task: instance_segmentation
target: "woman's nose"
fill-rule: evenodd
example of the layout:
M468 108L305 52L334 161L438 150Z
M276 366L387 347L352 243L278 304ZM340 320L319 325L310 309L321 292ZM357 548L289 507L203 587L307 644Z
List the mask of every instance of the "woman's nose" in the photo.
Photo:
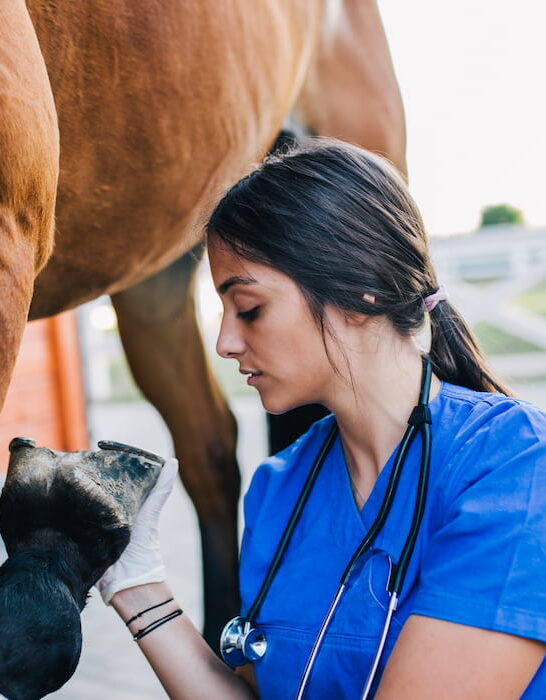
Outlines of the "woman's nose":
M216 350L217 354L224 358L233 358L242 354L244 350L244 342L241 336L233 326L224 319L221 325L216 345Z

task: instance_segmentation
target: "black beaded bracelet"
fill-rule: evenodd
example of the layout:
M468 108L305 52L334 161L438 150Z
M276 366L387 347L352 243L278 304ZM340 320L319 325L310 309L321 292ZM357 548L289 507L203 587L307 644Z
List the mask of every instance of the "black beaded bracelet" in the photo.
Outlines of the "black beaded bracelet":
M165 616L151 623L147 626L140 630L133 636L133 640L137 641L141 639L148 634L169 621L183 614L183 610L179 608Z
M133 622L148 612L167 604L167 603L172 602L175 598L171 598L160 603L152 606L138 613L132 617L125 623L127 627Z

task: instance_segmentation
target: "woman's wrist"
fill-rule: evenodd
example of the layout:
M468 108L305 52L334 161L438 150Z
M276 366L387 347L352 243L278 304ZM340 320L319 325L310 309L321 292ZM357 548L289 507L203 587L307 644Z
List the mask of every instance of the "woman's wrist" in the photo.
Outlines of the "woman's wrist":
M207 689L206 697L234 698L238 700L257 697L244 680L237 676L215 655L186 615L174 615L180 606L173 598L172 591L167 582L140 585L118 591L112 598L111 604L125 622L130 621L136 614L144 613L127 625L134 638L141 629L146 633L137 643L158 676L168 696L174 699L193 697L204 697L203 687Z
M121 590L114 594L111 604L122 619L126 622L143 611L173 598L172 590L166 581L158 583L145 584ZM179 607L177 601L173 600L163 606L159 610L155 609L144 614L129 626L133 633L135 628L146 624L155 618L166 614Z

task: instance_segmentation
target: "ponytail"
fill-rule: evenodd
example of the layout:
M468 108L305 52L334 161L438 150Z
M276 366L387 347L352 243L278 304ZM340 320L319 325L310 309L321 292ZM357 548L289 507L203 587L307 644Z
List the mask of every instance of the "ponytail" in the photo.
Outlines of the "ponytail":
M431 331L431 343L430 356L435 374L442 380L482 392L500 392L512 397L512 392L489 368L473 333L460 313L447 300L439 303L430 311Z

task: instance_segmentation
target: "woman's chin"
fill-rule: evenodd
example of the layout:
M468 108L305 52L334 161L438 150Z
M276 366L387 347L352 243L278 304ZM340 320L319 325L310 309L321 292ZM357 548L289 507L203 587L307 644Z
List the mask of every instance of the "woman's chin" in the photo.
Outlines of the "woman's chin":
M268 414L273 415L281 415L287 412L287 410L291 410L290 409L284 410L273 410L269 408L264 405L264 409L266 410Z
M260 395L261 401L264 408L269 414L276 415L281 415L307 404L300 402L291 402L275 400Z
M262 405L266 412L273 415L280 415L286 412L288 409L281 407L275 402L267 402L262 399Z

